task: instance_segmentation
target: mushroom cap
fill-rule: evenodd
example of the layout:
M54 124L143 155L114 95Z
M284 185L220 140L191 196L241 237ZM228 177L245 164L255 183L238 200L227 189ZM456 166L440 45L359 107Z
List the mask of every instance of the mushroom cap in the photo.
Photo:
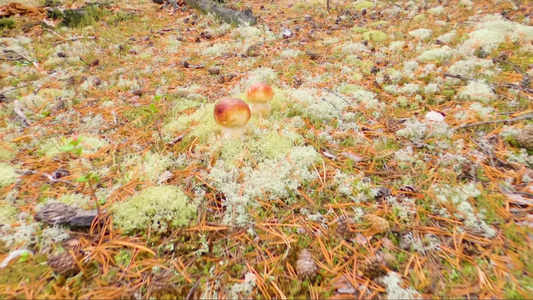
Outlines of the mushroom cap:
M242 126L246 125L251 117L251 112L249 106L243 100L236 98L224 98L219 100L214 107L214 116L216 123L222 126L231 127Z
M249 87L247 91L247 100L251 102L266 102L271 101L274 95L273 89L268 85L262 82L256 82Z

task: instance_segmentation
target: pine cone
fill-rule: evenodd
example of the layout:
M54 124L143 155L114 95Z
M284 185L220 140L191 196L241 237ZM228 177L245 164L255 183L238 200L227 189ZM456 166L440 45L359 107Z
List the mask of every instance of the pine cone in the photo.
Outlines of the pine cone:
M350 224L354 223L352 219L344 216L340 216L337 220L337 226L335 230L338 235L345 239L349 239L351 237Z
M386 119L386 128L388 132L394 133L398 131L400 129L401 125L400 121L399 121L396 119L388 118L390 119Z
M301 279L305 280L306 279L311 279L315 277L318 269L316 264L313 259L312 254L311 256L310 252L305 249L303 250L302 250L298 256L298 259L296 263L296 269L297 273Z
M52 268L55 273L68 277L76 275L80 270L74 258L68 253L61 253L61 254L49 256L47 260L49 266Z
M516 137L516 141L519 147L524 148L528 150L533 150L533 125L528 125L523 128L523 129Z
M384 268L386 264L386 263L382 256L378 254L378 255L369 258L364 261L361 265L359 269L363 274L366 277L370 279L374 279L382 276L386 273Z
M369 214L365 216L366 221L370 223L370 230L369 230L372 235L377 234L379 234L387 232L390 230L390 226L387 220L381 217L371 214Z

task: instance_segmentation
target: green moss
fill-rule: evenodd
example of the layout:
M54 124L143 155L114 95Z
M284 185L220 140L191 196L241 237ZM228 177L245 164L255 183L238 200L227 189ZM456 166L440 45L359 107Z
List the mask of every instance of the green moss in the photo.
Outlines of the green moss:
M358 85L352 84L344 84L339 87L339 92L348 94L354 92L355 92L362 89L362 87Z
M61 142L56 139L47 139L42 143L39 145L39 149L35 152L40 156L53 157L62 152L60 149L62 146L66 145L66 140L64 137Z
M196 137L203 142L207 141L209 137L214 135L220 131L215 121L213 116L214 104L210 103L200 108L192 114L179 117L167 124L163 128L163 132L167 135L173 136L178 133L186 131L190 131L188 135Z
M384 32L376 30L371 30L364 33L363 34L363 39L368 40L370 40L376 42L380 42L385 40L389 37Z
M17 208L5 202L8 202L6 201L1 201L0 204L0 220L2 220L2 222L6 224L16 222L17 218L18 211Z
M374 6L374 3L370 1L363 1L359 0L361 1L356 1L353 5L354 10L358 11L362 11L362 10L370 8Z
M31 255L29 261L20 262L16 262L9 266L3 269L0 273L0 284L7 286L15 286L25 282L29 284L37 282L42 279L45 274L50 270L48 264L44 263L44 257L35 258L34 260Z
M60 97L64 95L64 94L63 90L59 89L48 88L42 89L36 94L44 98L55 99Z
M182 98L180 97L172 99L172 97L167 97L168 99L169 100L173 102L174 108L173 108L171 113L176 116L178 116L184 111L193 108L200 107L202 104L202 102L195 100L191 100L186 98Z
M244 160L251 157L254 162L261 162L267 159L280 159L286 156L294 146L294 144L290 139L281 136L276 132L267 132L244 141L237 141L230 143L226 143L221 150L221 158L230 164L233 164L240 159Z
M352 29L354 32L359 33L363 33L368 31L368 29L363 27L354 26Z
M0 29L12 29L16 27L16 23L12 20L8 18L4 18L0 19Z
M17 175L15 171L15 168L9 165L4 163L0 163L0 188L1 188L5 187L15 182L17 178Z
M369 27L374 28L378 28L383 27L389 25L389 22L387 21L379 20L381 21L374 22L369 24Z
M91 199L90 197L82 194L66 194L55 200L58 202L64 203L70 205L78 207L82 207L90 203Z
M0 146L0 162L10 160L14 158L16 154L15 152L8 149ZM10 144L7 145L12 149L16 148L15 147L14 145Z
M420 14L416 16L413 19L414 22L419 22L426 21L428 19L426 15L424 14Z
M128 232L151 229L151 231L164 232L173 227L179 227L188 225L196 216L197 207L187 197L181 190L174 186L156 186L147 188L123 202L113 205L112 209L114 216L114 223Z

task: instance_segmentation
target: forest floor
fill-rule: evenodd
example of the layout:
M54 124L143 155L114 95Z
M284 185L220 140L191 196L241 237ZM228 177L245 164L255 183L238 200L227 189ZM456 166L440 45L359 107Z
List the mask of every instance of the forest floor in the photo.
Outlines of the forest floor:
M259 298L397 299L402 298L530 298L533 291L532 231L533 221L533 128L527 126L533 115L533 5L528 1L455 1L447 0L355 1L327 0L229 0L223 5L240 10L250 8L259 21L252 27L236 27L183 5L175 11L147 0L100 2L89 8L81 1L22 2L19 6L0 1L0 28L0 241L0 298L104 299L111 298ZM275 89L271 116L251 119L246 136L236 140L222 139L212 114L215 102L227 96L246 100L246 89L255 82L266 82ZM90 228L58 224L64 215L45 223L42 211L62 203L74 210L99 210L98 219ZM85 8L82 19L52 19L64 10Z

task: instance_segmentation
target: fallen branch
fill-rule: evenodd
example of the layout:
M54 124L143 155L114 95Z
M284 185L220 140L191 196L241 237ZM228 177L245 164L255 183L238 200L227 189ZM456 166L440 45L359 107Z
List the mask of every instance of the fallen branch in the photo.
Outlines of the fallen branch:
M518 89L528 93L532 93L533 95L533 89L523 86L507 83L503 83L505 84L495 84L491 85L493 88L498 87L503 87L515 89ZM475 78L468 78L464 76L458 74L444 73L444 76L447 77L459 79L463 81L468 82L472 80L475 80Z
M502 119L498 120L486 121L468 124L462 125L458 127L455 128L456 130L465 128L478 126L490 124L501 123L505 123L514 122L527 119L533 119L533 113L529 113L524 115L509 119Z
M471 138L470 139L471 141L483 151L483 152L491 157L491 163L492 167L495 167L493 162L492 159L492 158L496 160L500 163L505 166L507 166L515 170L519 169L518 168L517 166L511 163L505 161L496 156L491 150L486 147L485 147L479 143L475 140Z
M68 181L54 178L53 176L47 173L42 172L44 173L28 170L16 170L16 172L22 175L30 175L37 174L47 178L52 184L57 183L64 183L75 187L76 185Z

